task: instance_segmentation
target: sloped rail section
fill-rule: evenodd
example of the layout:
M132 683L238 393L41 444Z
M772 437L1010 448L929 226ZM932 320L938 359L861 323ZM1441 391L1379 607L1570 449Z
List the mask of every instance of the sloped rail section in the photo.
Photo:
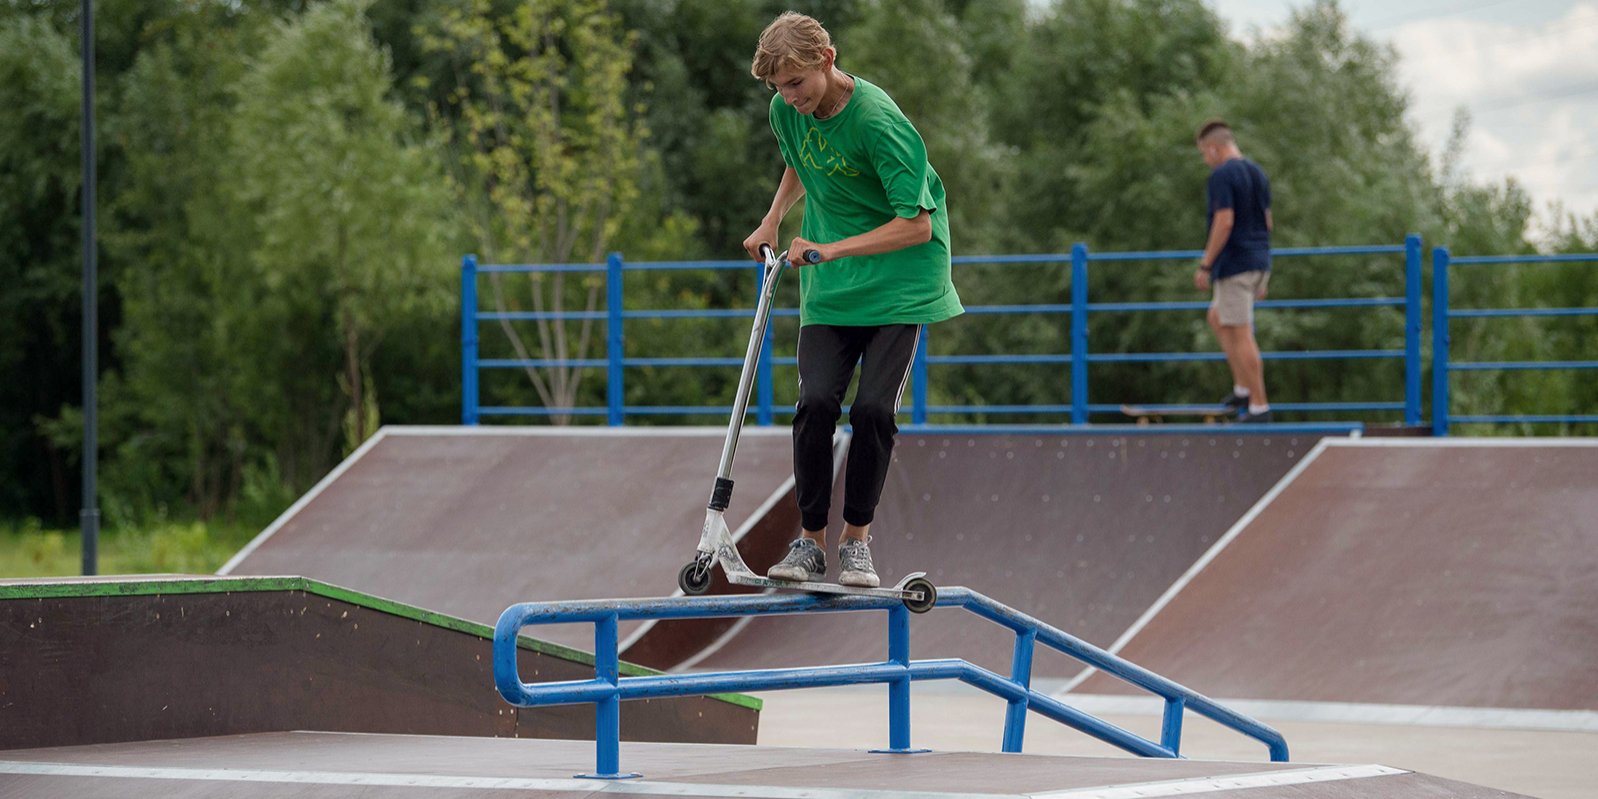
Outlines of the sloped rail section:
M1011 630L1016 635L1010 676L1005 677L961 659L910 660L909 611L898 600L864 597L782 594L526 603L510 606L501 616L496 627L493 664L497 689L507 702L522 707L593 703L596 707L596 773L577 776L610 779L640 776L619 771L620 701L720 693L882 683L889 689L889 747L883 753L912 753L910 734L910 683L915 680L957 679L1008 702L1002 751L1021 753L1027 713L1034 712L1130 752L1147 757L1179 758L1183 716L1188 710L1265 744L1271 761L1288 761L1287 743L1279 732L1189 689L965 587L941 589L936 606L962 608ZM888 618L888 659L879 663L620 678L616 629L622 620L758 616L852 611L886 611ZM1030 688L1033 654L1040 643L1165 699L1160 741L1154 742ZM592 622L595 630L595 676L592 680L522 683L518 669L516 640L524 626Z

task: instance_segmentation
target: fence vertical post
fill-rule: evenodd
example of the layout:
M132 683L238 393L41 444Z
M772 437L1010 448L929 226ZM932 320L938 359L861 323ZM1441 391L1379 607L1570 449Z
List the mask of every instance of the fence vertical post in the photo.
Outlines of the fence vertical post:
M930 329L928 325L922 325L913 357L912 368L912 425L926 425L928 402L928 338Z
M764 330L757 365L757 425L768 426L773 425L774 378L773 373L773 339L772 324L768 324ZM756 266L757 297L764 296L765 286L764 264Z
M1450 254L1446 246L1433 249L1433 327L1432 334L1433 356L1433 385L1432 395L1433 436L1447 436L1449 431L1449 282L1448 278Z
M1421 393L1422 375L1420 350L1422 326L1421 288L1422 276L1422 242L1419 234L1409 234L1405 241L1405 406L1404 425L1414 427L1421 423Z
M1009 753L1019 753L1023 751L1025 725L1029 704L1026 697L1008 702L1002 747L1002 751ZM1011 680L1026 688L1030 688L1030 679L1037 632L1035 628L1029 628L1024 631L1018 632L1013 652Z
M1070 322L1071 340L1071 424L1085 424L1088 420L1088 331L1087 288L1088 250L1084 243L1075 243L1071 252L1071 318Z
M620 252L612 252L607 259L607 418L610 426L619 426L625 423L624 371L623 366L625 346L623 315L624 308L623 258Z
M461 298L462 424L470 426L478 424L479 391L478 380L478 335L476 319L477 307L477 257L469 253L462 258Z

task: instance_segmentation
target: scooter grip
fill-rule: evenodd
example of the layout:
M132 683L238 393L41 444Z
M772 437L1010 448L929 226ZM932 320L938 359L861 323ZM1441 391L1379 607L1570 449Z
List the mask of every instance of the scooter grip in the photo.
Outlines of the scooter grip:
M817 249L808 249L804 251L803 256L805 261L810 264L819 264L822 260L822 255Z
M757 250L764 260L770 260L775 256L775 252L771 245L764 243L760 243Z

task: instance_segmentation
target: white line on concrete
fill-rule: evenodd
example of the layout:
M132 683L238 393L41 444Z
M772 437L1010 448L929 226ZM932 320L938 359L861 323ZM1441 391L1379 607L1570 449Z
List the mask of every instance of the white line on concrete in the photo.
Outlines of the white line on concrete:
M1152 797L1182 796L1244 789L1330 782L1406 774L1410 772L1379 765L1330 766L1226 776L1198 778L1134 784L1119 785L1030 794L1030 799L1148 799Z
M1314 462L1332 439L1323 438L1274 486L1241 517L1233 526L1154 602L1106 651L1115 655L1137 634L1184 588L1236 538L1243 530ZM1073 678L1057 693L1065 694L1090 677L1097 670L1089 666Z
M615 781L549 778L484 777L426 774L145 767L36 762L0 761L0 774L89 778L330 785L503 790L558 792L583 795L598 794L715 797L741 797L745 799L886 799L912 796L939 799L1025 799L1017 794L968 793L710 784L640 780Z

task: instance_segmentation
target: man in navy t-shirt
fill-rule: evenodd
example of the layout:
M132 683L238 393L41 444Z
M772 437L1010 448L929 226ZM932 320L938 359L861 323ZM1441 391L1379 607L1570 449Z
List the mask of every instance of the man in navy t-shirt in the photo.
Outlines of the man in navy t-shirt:
M1208 239L1193 279L1200 291L1214 290L1207 318L1225 354L1234 380L1233 390L1222 403L1239 411L1241 422L1269 422L1271 418L1263 380L1263 363L1253 332L1253 302L1266 296L1270 268L1271 198L1268 178L1259 166L1243 157L1226 122L1211 119L1199 127L1196 146L1212 171L1207 183L1208 207Z

